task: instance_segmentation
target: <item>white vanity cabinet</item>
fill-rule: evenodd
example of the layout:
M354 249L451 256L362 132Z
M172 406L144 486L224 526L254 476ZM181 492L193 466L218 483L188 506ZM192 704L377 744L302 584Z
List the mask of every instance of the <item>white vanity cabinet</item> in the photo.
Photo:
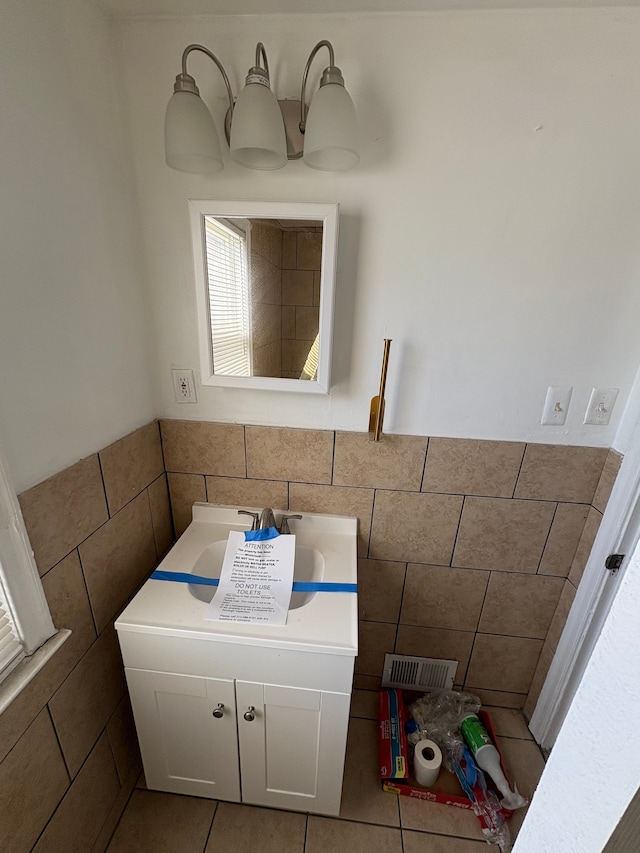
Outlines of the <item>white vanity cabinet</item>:
M354 660L352 656L284 650L240 644L183 639L118 630L147 783L153 789L293 810L335 815L339 813Z

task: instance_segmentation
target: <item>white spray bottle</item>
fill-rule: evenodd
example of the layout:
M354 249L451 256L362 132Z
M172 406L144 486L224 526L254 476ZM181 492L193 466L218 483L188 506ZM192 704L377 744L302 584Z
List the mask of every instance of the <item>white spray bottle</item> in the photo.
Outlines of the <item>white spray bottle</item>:
M527 800L520 795L515 784L513 792L502 770L500 762L500 756L489 735L476 714L470 714L461 721L460 729L464 739L471 751L478 766L489 774L504 797L500 804L510 810L514 810L527 804Z

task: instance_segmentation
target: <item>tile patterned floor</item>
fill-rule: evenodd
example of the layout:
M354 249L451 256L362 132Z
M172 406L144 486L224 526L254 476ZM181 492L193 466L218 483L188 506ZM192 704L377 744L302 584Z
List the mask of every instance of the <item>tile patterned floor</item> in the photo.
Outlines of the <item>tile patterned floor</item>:
M143 778L135 790L107 849L107 853L256 853L371 853L480 853L499 848L485 846L476 816L470 812L382 792L377 775L377 692L356 689L353 698L340 818L330 818L163 793L146 790ZM524 796L532 797L544 766L542 755L532 738L520 713L511 709L489 708L507 767ZM512 837L516 835L527 810L521 810L510 820Z

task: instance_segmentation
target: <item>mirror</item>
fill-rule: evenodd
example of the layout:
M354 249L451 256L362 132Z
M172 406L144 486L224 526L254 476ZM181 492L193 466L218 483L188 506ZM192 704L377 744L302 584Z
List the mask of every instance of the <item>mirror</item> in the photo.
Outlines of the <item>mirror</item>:
M338 205L201 201L191 200L190 205L195 267L202 385L210 385L320 393L329 392L338 216Z

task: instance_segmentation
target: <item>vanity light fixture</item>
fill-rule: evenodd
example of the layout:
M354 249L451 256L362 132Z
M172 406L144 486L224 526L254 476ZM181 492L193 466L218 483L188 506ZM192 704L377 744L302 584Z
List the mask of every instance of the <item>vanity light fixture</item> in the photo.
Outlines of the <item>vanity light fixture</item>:
M353 103L345 87L341 71L334 64L334 51L330 42L322 40L312 49L303 74L300 100L278 100L271 89L267 56L263 43L257 43L255 66L249 69L245 84L235 103L226 70L216 56L204 46L196 44L187 45L182 56L182 71L177 77L165 117L165 151L167 165L179 171L202 174L218 171L223 167L222 154L213 118L201 98L195 80L187 71L187 58L192 51L202 51L217 65L225 83L229 104L225 122L225 134L233 161L250 169L269 170L282 168L289 159L301 159L311 168L326 171L342 171L355 166L359 162L357 122ZM319 88L308 108L306 104L307 81L312 61L323 46L329 50L329 65L323 72Z

